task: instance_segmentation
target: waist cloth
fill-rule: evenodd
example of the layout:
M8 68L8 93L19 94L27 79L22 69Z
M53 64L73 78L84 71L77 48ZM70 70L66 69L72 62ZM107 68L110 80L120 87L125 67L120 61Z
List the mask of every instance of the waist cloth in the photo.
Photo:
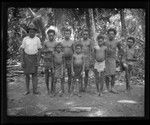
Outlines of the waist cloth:
M95 69L99 72L100 72L104 71L105 67L105 61L100 62L96 61L94 66L94 70Z
M73 67L74 71L74 77L81 77L82 69L83 71L83 66L81 65L75 65L74 63Z
M37 56L38 58L37 54L31 55L29 55L24 52L24 61L23 59L24 63L24 68L23 69L25 74L36 73L37 73L38 67L38 61Z

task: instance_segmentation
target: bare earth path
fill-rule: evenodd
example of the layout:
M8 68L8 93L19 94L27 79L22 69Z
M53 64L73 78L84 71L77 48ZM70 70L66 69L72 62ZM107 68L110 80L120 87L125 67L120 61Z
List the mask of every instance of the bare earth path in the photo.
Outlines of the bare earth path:
M124 92L125 88L125 84L116 84L115 87L118 90L119 94L105 93L100 97L96 95L96 88L94 83L93 82L88 86L88 90L86 93L82 93L80 97L75 95L71 97L70 97L66 94L60 98L59 93L54 97L51 97L47 95L46 88L44 81L44 76L40 76L39 79L39 83L38 88L41 93L41 95L34 95L31 93L28 95L22 95L25 91L25 82L23 74L19 77L15 76L15 81L6 83L8 84L8 115L23 116L46 116L50 117L55 116L73 116L94 117L125 116L144 116L144 85L132 85L132 89L130 93L126 93ZM59 92L59 82L57 85L57 92ZM30 88L32 88L32 84L30 84Z

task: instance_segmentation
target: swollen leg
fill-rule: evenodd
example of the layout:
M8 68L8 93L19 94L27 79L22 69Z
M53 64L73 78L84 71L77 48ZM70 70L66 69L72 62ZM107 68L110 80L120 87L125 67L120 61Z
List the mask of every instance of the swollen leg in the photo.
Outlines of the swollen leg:
M105 73L101 72L100 77L100 93L102 93L104 84L104 74Z

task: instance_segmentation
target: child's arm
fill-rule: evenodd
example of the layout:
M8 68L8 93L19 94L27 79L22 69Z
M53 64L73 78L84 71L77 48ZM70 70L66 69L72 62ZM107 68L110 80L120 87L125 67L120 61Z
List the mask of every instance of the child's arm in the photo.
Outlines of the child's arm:
M51 58L52 56L52 70L54 73L54 65L55 61L54 60L55 56L53 52Z
M83 63L83 67L82 70L83 68L82 73L83 73L85 69L85 62L84 55L82 57Z
M71 65L71 70L73 74L74 72L73 65L74 59L74 55L72 56Z

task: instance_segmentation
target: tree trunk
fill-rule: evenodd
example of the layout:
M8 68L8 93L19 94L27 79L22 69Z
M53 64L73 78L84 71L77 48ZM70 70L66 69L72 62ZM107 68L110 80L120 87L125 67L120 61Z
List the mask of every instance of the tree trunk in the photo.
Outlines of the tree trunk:
M120 17L121 21L122 31L121 36L126 37L127 33L126 28L124 14L124 9L121 9L120 12Z

